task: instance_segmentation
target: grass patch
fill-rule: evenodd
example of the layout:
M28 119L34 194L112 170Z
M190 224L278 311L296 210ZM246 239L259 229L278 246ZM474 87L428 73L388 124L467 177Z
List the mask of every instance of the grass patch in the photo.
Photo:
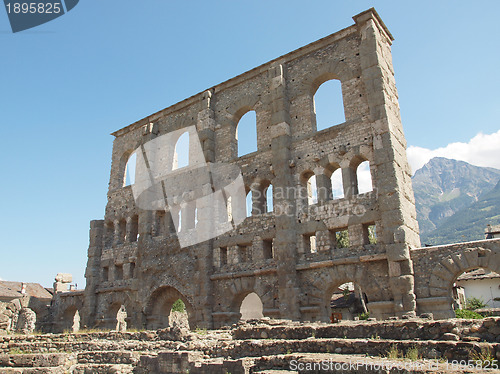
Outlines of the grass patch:
M405 355L402 350L399 350L395 344L393 344L387 353L386 358L391 359L406 359L412 361L416 361L422 359L422 356L418 348L419 347L414 346L410 347L407 351Z
M455 309L455 314L456 318L471 319L482 319L485 317L482 315L474 311L466 309L457 309L456 311Z
M16 355L21 354L29 354L32 352L22 350L18 348L12 348L9 350L9 354L13 355L16 354Z
M498 364L498 359L497 361L490 347L482 347L479 352L474 350L469 350L469 358L476 362L477 367L484 368L490 368L494 366L492 365Z

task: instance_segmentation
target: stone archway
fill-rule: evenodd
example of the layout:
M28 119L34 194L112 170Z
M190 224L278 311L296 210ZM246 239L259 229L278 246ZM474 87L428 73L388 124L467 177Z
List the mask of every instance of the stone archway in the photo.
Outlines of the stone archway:
M420 313L425 312L430 312L434 313L434 318L438 319L443 318L454 318L452 290L454 282L462 273L479 268L483 268L495 272L500 272L500 267L499 254L489 249L478 247L459 250L446 256L438 264L432 264L433 269L429 279L428 288L428 292L431 298L417 300Z
M240 319L244 320L253 319L259 319L264 317L263 312L263 304L260 297L254 292L252 292L247 294L244 298L241 303L240 310L240 315L241 315Z
M154 330L169 327L170 325L170 313L175 302L180 299L184 303L186 311L188 315L189 327L192 328L194 324L193 320L194 312L192 305L183 294L182 294L176 289L170 286L163 286L156 289L150 296L145 309L146 321L146 328Z
M80 314L78 308L75 306L69 306L65 311L62 316L62 330L65 331L73 332L78 332L80 329Z
M331 317L331 300L334 293L341 285L351 282L362 287L361 293L366 296L364 300L365 306L372 317L379 319L384 319L393 314L394 310L394 303L391 299L392 295L390 294L388 277L382 276L385 265L381 262L378 264L356 264L340 265L317 272L310 275L314 280L311 284L306 300L307 304L301 305L310 309L309 315L303 316L307 320L317 320L325 322L329 322ZM377 277L376 274L382 274Z

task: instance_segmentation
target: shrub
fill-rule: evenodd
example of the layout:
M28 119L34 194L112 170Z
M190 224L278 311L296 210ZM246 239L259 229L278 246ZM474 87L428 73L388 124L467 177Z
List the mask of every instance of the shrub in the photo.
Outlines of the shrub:
M366 313L362 313L358 315L359 319L362 320L368 320L370 313L368 312Z
M456 318L473 319L480 319L485 318L480 314L471 310L465 309L457 309L456 311L455 309L455 314Z
M484 302L484 301L478 298L474 297L470 298L469 297L466 301L466 308L464 309L470 310L474 310L486 307L487 306Z
M185 310L185 305L181 299L179 299L175 301L172 306L172 311L177 312L184 312Z

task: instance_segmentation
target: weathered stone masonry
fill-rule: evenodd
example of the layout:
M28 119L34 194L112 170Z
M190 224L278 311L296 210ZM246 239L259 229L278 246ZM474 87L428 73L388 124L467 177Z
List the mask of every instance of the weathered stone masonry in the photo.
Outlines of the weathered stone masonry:
M382 318L433 310L436 300L423 279L415 279L414 271L424 272L431 262L420 245L413 194L391 58L392 35L372 8L356 16L353 25L211 88L115 132L107 206L104 220L91 221L85 293L81 295L59 297L57 322L62 326L70 308L80 310L83 325L115 328L116 314L122 305L126 308L128 327L158 328L166 326L172 303L180 297L187 306L191 326L212 328L236 322L240 316L239 308L245 296L254 291L262 299L264 316L307 321L329 321L330 299L333 289L350 280L362 286L371 316ZM206 162L230 163L241 169L247 191L262 191L272 184L274 212L262 213L263 197L254 199L252 215L233 231L191 247L180 248L170 211L142 211L135 206L130 186L125 186L125 167L130 154L139 146L156 137L193 125L197 128ZM341 82L346 122L317 132L313 97L319 86L332 78ZM330 175L341 168L345 198L333 200L325 191L318 194L318 204L309 205L303 196L280 193L304 187L312 174L323 191L331 190ZM241 117L250 110L256 111L258 151L241 157L237 155L236 128ZM358 194L356 170L362 161L369 161L374 191ZM348 228L350 248L336 248L335 232ZM195 227L193 210L182 212L182 231ZM438 295L444 315L452 309L445 291ZM370 225L376 226L377 244L368 244L366 228ZM312 251L308 243L310 236L316 237L317 251ZM428 300L417 306L416 296ZM498 241L490 251L498 253Z

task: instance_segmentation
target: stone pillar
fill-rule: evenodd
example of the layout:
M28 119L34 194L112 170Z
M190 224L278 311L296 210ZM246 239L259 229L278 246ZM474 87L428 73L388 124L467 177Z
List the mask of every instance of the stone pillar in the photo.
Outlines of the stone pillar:
M356 172L349 166L344 166L346 167L342 167L342 178L344 193L344 197L346 198L350 198L358 194L358 190Z
M324 203L331 199L332 190L331 187L331 181L329 177L324 173L324 170L321 170L320 173L316 174L316 181L317 195L318 203Z
M380 243L385 246L387 255L391 290L393 294L395 311L397 315L409 314L414 316L416 307L413 282L413 268L410 257L409 249L420 247L420 242L413 193L411 185L411 175L406 155L406 145L401 122L390 47L393 39L390 33L373 8L354 17L361 39L360 49L361 75L366 91L366 97L369 107L371 120L373 124L374 181L377 191L381 217L381 225L382 233L378 237Z
M275 199L276 237L274 241L274 246L277 268L280 317L295 320L300 320L299 293L296 266L297 259L296 226L296 201L294 194L277 193ZM282 65L276 64L269 69L270 92L271 100L270 106L271 110L271 135L272 165L275 175L273 186L275 190L280 188L286 191L295 185L292 172L290 167L291 153L290 149L291 139L289 109L289 101L287 97L285 72Z
M251 187L252 193L252 215L258 215L262 214L266 212L266 201L265 196L260 186L256 185L252 185Z
M113 221L114 233L113 246L117 246L117 245L121 244L121 230L120 225L121 227L119 220L115 220Z
M101 282L101 276L102 268L101 259L104 228L104 220L94 220L90 222L90 234L89 232L90 241L88 251L88 260L85 273L86 285L84 293L85 297L84 308L85 313L82 313L83 320L82 323L89 327L94 325L97 308L97 297L96 290Z

